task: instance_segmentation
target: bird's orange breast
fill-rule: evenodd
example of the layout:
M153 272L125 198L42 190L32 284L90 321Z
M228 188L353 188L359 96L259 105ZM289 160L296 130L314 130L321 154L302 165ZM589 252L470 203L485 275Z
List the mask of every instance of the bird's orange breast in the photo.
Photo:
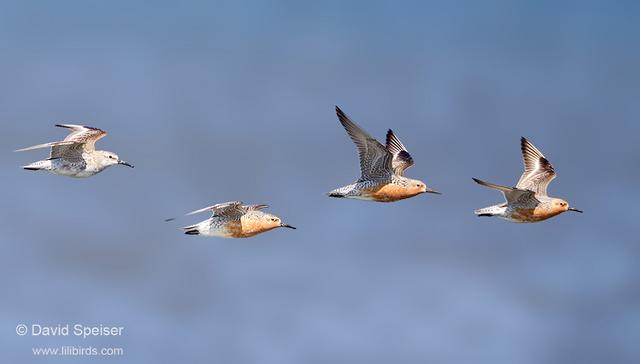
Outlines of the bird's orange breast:
M362 195L366 196L372 200L380 202L391 202L400 200L415 196L417 193L411 193L405 188L399 185L392 183L385 184L369 188L362 191Z
M243 219L239 221L232 221L227 223L224 228L225 232L229 237L236 238L246 238L251 237L266 231L273 229L274 228L270 226L266 226L260 221L247 219Z
M537 208L529 209L519 208L514 210L511 215L511 218L519 221L526 222L535 222L545 220L549 218L553 217L564 211L558 210L545 208L541 207L535 207Z

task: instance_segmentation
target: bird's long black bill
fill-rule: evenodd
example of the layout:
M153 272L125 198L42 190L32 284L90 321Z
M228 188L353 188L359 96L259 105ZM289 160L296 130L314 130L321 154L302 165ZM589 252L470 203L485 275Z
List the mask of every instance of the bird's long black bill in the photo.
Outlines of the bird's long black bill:
M279 226L292 229L296 229L297 228L290 225L286 224L282 224Z
M134 168L134 166L129 163L125 161L119 161L118 164L124 165L130 167L130 168Z
M579 213L583 213L583 211L578 209L572 208L567 209L570 211L578 212Z
M434 190L428 190L424 192L426 193L430 193L435 194L442 195L442 193Z

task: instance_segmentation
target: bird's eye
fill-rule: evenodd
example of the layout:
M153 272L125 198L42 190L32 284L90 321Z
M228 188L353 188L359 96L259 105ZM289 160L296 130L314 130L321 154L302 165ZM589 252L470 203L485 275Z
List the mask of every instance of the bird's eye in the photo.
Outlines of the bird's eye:
M113 156L109 156L110 159L113 159Z

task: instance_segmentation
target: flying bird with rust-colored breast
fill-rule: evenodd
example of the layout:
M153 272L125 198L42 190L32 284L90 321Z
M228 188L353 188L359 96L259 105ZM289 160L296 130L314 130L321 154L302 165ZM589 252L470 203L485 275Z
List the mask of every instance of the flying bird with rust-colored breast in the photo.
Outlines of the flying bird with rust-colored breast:
M480 209L474 211L477 216L493 216L514 222L527 223L542 221L567 211L582 212L583 211L570 207L569 203L562 199L547 196L547 187L556 176L554 168L541 152L525 138L521 137L521 149L524 165L524 172L515 187L508 187L494 184L473 178L476 183L502 192L506 200L504 203Z
M186 215L191 215L207 211L212 211L212 216L208 219L200 222L183 228L185 234L190 235L197 235L230 238L247 238L281 227L295 229L293 226L283 223L279 217L262 211L269 206L263 204L245 205L241 202L237 201L220 203L187 213ZM175 218L171 218L164 221L171 221Z
M403 172L414 164L413 159L403 144L390 128L386 136L386 145L383 145L371 136L348 117L337 105L336 113L341 124L357 147L360 163L360 177L356 182L346 186L338 188L328 193L330 197L355 199L380 202L392 202L412 197L424 193L440 193L428 187L422 181L405 177Z
M58 124L55 126L70 129L71 131L63 141L51 142L16 150L17 151L25 151L43 148L50 148L50 153L49 158L31 163L22 167L25 169L34 171L43 170L54 174L72 177L90 177L102 171L106 168L113 165L124 165L133 168L131 164L119 158L117 154L107 151L95 150L95 142L107 135L105 131L97 128L79 125L69 124Z

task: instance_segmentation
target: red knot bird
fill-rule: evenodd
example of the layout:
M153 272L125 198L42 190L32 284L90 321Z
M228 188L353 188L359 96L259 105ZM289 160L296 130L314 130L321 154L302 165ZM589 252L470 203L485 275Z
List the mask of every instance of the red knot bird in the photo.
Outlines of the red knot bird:
M336 112L339 120L357 147L360 163L361 176L355 183L335 189L327 194L331 197L346 198L382 202L392 202L412 197L424 193L439 193L426 186L422 181L405 177L403 172L414 164L412 157L404 146L391 129L388 130L386 137L386 147L376 140L354 122L348 118L340 108L336 106Z
M475 214L479 216L494 216L514 222L526 223L542 221L567 211L581 212L583 211L570 207L568 202L562 199L547 196L547 188L549 184L556 176L554 168L539 150L525 138L521 137L521 148L524 165L524 172L515 187L508 187L494 184L473 178L476 183L502 192L506 200L505 203L475 210Z
M296 228L282 222L280 218L274 215L261 211L269 206L263 204L249 205L243 205L243 203L238 201L217 204L200 209L186 214L191 215L207 211L212 211L212 216L208 219L193 225L189 226L183 228L185 234L221 237L228 238L247 238L281 227L296 229ZM164 221L170 221L175 219L173 218Z
M71 133L62 141L41 144L17 150L15 151L24 151L42 148L50 148L50 155L47 159L34 162L22 167L27 170L44 170L54 174L73 177L90 177L100 172L109 166L119 164L134 168L130 163L120 159L114 152L95 150L95 142L108 134L104 131L97 128L85 126L69 124L58 124L55 126L70 129Z

